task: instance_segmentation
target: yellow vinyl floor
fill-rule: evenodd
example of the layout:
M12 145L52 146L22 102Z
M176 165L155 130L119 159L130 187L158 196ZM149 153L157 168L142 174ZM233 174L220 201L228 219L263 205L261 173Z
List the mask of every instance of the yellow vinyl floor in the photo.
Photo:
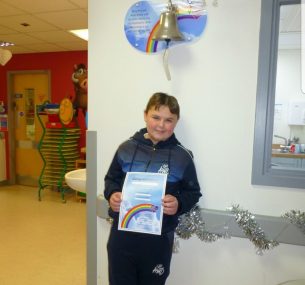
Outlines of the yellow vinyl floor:
M0 285L86 285L86 203L80 201L76 199L75 194L70 194L66 195L67 203L62 203L59 192L48 189L44 189L42 195L42 201L38 201L38 188L16 185L12 186L0 186Z

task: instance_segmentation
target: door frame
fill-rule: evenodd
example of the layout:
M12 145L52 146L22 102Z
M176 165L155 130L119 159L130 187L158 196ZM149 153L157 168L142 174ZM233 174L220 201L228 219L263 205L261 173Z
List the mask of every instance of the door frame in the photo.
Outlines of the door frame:
M51 74L50 70L20 70L16 71L7 71L7 91L8 113L8 135L9 153L8 157L9 161L9 175L8 184L12 185L16 183L16 155L15 132L15 121L13 99L13 89L14 91L13 82L13 78L15 75L32 74L46 74L48 77L49 86L48 87L48 98L50 101L51 93Z

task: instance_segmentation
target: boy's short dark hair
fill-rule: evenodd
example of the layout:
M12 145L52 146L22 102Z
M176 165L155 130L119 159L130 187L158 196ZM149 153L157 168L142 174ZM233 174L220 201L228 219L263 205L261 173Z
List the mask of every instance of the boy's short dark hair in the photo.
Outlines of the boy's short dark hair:
M158 109L162 106L167 106L172 114L178 115L177 116L178 120L180 116L180 108L177 99L173 96L161 92L157 92L152 95L149 100L146 107L145 112L146 113L152 108L154 107L155 110L160 110Z

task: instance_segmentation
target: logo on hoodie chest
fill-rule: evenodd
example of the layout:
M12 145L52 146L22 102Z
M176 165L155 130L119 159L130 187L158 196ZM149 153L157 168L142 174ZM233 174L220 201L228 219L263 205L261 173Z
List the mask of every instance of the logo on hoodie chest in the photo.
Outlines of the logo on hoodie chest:
M168 164L164 163L164 165L163 163L158 171L158 173L165 174L169 174L169 168Z

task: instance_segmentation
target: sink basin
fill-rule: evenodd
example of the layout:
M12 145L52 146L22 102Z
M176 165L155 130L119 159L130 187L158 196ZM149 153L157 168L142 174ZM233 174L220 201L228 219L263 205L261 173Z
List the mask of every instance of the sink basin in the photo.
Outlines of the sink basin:
M86 168L82 169L79 169L71 171L65 174L65 180L68 186L74 190L77 190L75 191L86 193Z

